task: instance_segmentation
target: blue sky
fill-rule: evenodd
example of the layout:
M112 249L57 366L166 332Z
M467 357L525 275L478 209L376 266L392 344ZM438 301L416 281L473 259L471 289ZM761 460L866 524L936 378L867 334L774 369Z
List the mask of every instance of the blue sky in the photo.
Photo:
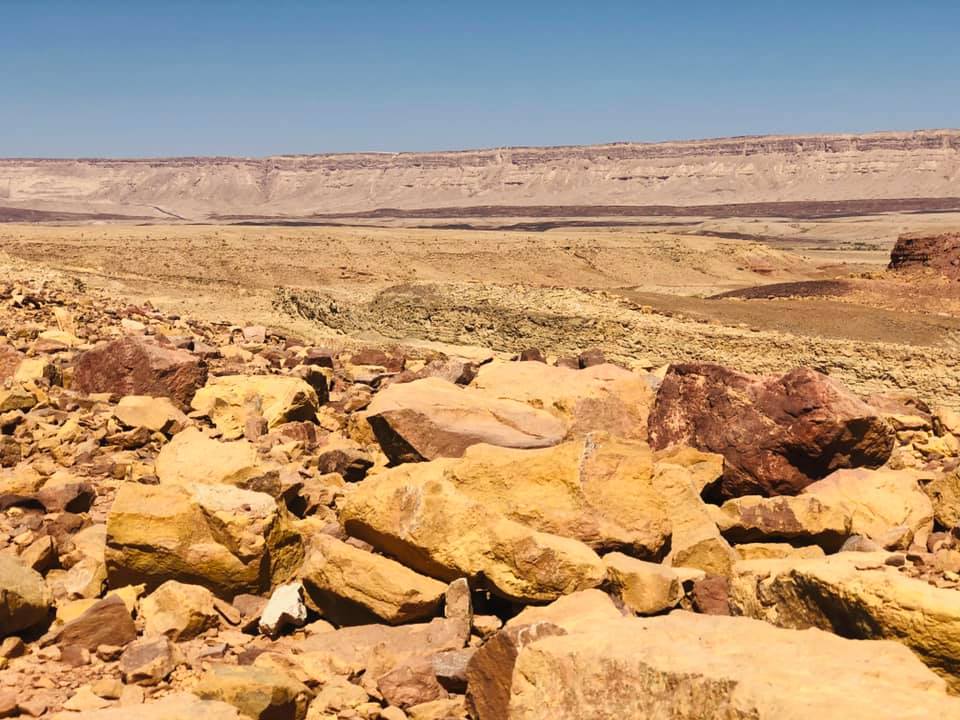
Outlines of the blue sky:
M420 2L357 0L346 2L96 1L0 0L0 156L87 156L254 155L371 150L381 151L658 140L770 133L837 132L960 126L960 2L926 0L713 2L522 2Z

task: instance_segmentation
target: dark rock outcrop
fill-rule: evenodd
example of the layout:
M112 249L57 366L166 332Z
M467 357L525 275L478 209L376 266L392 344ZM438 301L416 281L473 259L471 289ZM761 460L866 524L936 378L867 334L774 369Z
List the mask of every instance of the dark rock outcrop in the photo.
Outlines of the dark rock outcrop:
M649 419L650 443L656 450L674 444L685 444L725 456L725 470L721 479L709 492L727 498L750 494L773 495L794 495L806 486L840 468L881 466L889 457L894 445L894 430L874 409L827 376L806 368L796 369L780 377L756 377L711 364L694 363L671 366L660 388Z
M917 233L901 235L891 253L891 258L888 269L901 271L924 269L932 270L952 280L960 280L960 230L933 235Z

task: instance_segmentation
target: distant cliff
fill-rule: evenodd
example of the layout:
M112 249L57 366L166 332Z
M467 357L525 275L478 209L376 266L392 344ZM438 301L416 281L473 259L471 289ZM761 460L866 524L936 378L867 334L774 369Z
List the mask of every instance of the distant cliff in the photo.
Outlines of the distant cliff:
M181 158L141 160L86 159L82 160L0 159L0 209L11 215L16 210L201 220L217 216L283 216L294 217L379 210L484 206L702 205L894 198L939 198L960 196L960 130L933 130L904 133L816 136L769 136L648 144L629 143L575 147L519 148L420 153L368 153L250 158Z

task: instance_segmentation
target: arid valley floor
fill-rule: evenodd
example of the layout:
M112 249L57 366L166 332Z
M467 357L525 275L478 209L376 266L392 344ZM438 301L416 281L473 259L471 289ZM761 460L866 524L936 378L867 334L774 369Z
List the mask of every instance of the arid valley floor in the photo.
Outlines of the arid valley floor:
M144 161L0 160L0 717L55 717L59 720L612 720L668 718L675 720L893 720L960 717L960 198L960 131L415 154Z

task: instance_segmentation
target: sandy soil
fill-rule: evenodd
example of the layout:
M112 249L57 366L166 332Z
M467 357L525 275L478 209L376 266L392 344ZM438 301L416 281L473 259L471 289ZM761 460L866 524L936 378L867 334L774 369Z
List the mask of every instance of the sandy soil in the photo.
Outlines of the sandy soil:
M884 272L889 247L907 217L886 216L826 221L791 222L733 219L692 230L713 235L680 234L667 227L566 228L540 232L357 227L295 227L179 225L0 226L0 245L13 261L61 269L137 304L145 301L212 321L270 324L309 338L362 339L478 345L509 353L534 345L556 355L598 346L622 361L651 367L673 361L707 359L754 372L780 372L797 365L810 365L835 375L864 393L906 389L928 398L960 405L960 377L954 370L960 361L960 290L925 279L903 280ZM785 292L772 299L708 299L715 294L767 284L798 282L829 289L813 293ZM764 241L715 236L738 232Z

